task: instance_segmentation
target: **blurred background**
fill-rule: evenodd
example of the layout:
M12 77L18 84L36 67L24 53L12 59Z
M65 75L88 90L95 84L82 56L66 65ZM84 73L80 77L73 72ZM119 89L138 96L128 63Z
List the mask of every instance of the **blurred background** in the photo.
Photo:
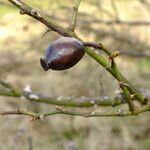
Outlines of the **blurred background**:
M69 70L61 71L52 71L44 72L40 65L39 60L43 55L45 49L51 41L58 39L61 36L52 31L44 35L47 29L44 25L29 17L20 15L18 10L5 0L0 0L0 79L11 83L20 88L30 85L32 90L41 93L52 96L87 96L91 97L102 96L115 96L115 91L119 89L115 79L92 59L87 55L75 66ZM49 117L42 121L29 122L28 118L21 116L0 117L0 149L3 150L91 150L150 150L150 120L149 113L144 113L135 117L113 118L87 118L58 115ZM102 42L104 45L112 50L118 50L122 52L116 61L122 73L140 89L146 92L150 90L150 10L150 0L83 0L80 6L76 32L83 40L93 42ZM73 0L67 0L63 1L59 0L24 0L28 5L37 9L56 20L62 26L67 27L71 20L73 11ZM39 104L24 100L6 97L0 97L0 111L4 111L21 108L38 112L46 111L50 110L53 106L44 104ZM101 106L99 109L103 109Z

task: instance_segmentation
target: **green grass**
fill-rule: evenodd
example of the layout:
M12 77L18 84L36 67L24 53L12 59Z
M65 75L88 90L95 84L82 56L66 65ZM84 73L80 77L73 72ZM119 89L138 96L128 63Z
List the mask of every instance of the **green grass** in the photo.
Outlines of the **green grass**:
M145 77L149 78L150 76L149 71L150 73L150 66L149 68L150 64L150 60L148 59L140 59L139 61L138 59L137 66L138 69L140 74L144 76L142 77L144 77L147 78Z
M150 138L146 138L142 140L142 142L146 150L149 150L150 146Z
M6 14L7 13L11 13L16 11L18 10L14 7L10 5L10 6L3 5L1 6L0 4L0 16L2 16Z
M149 69L150 63L150 59L141 59L139 62L139 66Z

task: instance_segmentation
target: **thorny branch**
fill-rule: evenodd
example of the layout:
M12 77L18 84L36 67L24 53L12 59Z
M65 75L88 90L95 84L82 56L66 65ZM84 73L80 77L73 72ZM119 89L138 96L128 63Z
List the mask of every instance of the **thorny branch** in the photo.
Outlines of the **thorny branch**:
M143 107L138 109L134 114L130 111L123 110L119 109L114 111L108 112L90 112L86 113L88 112L76 111L72 111L59 108L56 105L56 110L54 111L38 113L28 111L24 110L16 110L8 111L0 113L1 116L8 115L22 115L29 116L32 118L29 120L33 121L39 119L43 120L44 118L45 117L54 115L59 114L69 115L74 116L91 117L120 117L129 116L138 115L144 112L149 111L150 111L150 105L146 105L148 106L143 106Z
M98 49L106 53L109 57L109 59L97 53L90 48L89 47L90 45L85 46L85 52L95 60L109 72L113 76L118 80L118 82L123 84L125 89L124 91L123 89L123 94L126 98L126 102L127 101L129 105L130 111L108 112L94 113L86 114L88 113L78 112L74 112L66 110L58 110L53 112L43 113L35 113L23 111L14 111L1 113L1 115L17 114L21 114L26 115L33 117L46 116L57 114L65 114L72 115L89 117L102 116L122 116L137 115L141 113L146 111L150 111L150 106L148 103L146 98L123 76L117 67L114 60L114 52L113 52L106 48L105 48L100 42L99 47L95 48ZM44 24L51 30L56 32L63 36L67 36L76 38L80 40L84 43L86 43L78 37L75 32L69 29L70 28L65 28L57 24L54 20L49 17L45 16L41 13L32 8L23 2L18 0L7 0L11 3L19 8L21 14L25 14L30 16ZM141 106L138 108L134 106L133 102L130 101L133 100L137 100L141 102L143 104L147 104L146 106ZM76 10L75 15L72 25L73 25L73 29L75 28L76 24L77 15L77 11ZM17 96L19 96L20 92L16 92L12 90L11 92ZM4 96L8 96L7 94ZM13 90L12 86L10 89L12 88Z

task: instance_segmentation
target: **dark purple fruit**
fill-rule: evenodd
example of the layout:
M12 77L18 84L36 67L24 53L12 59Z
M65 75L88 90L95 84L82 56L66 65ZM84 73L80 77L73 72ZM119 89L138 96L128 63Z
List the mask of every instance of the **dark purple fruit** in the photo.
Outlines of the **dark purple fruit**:
M78 40L74 38L67 37L63 37L51 43L50 44L46 50L45 53L44 58L41 58L40 61L41 65L46 72L48 69L57 70L64 70L69 68L73 66L79 62L81 60L85 53L84 51L84 47L82 43Z

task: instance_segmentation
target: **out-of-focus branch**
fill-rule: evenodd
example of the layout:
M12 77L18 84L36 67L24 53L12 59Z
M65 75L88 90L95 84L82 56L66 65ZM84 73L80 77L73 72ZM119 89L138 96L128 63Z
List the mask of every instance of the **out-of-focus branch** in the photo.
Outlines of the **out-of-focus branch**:
M119 21L120 19L119 13L117 7L115 3L115 0L111 0L111 5L115 14L117 20Z
M9 84L3 81L0 81L0 84L5 88L0 88L0 96L15 97L22 98L26 98L27 100L41 103L45 103L50 104L62 106L75 107L84 107L101 106L115 106L126 103L125 102L125 100L122 96L118 96L114 98L104 97L91 97L93 98L87 97L79 97L81 98L73 97L64 97L60 96L58 97L46 96L42 94L31 92L33 91L19 90L13 87L12 89L12 85ZM9 85L9 87L7 86L4 85Z
M32 136L28 136L27 141L28 139L29 150L33 150L33 141Z
M10 4L2 0L0 0L0 5L6 6L10 6Z
M5 82L1 80L0 81L0 85L1 85L6 89L1 89L0 91L0 95L8 95L14 97L19 97L21 95L21 91L16 88L9 83Z
M122 51L121 53L125 56L133 57L137 57L142 58L143 57L144 58L148 58L149 60L150 56L150 50L148 51L149 50L145 51L140 51L132 50L130 51Z
M45 15L40 13L23 2L18 0L7 0L11 3L16 6L20 9L20 14L24 15L25 14L30 16L36 19L37 20L38 20L44 24L49 28L54 31L64 36L71 36L73 32L69 31L71 30L66 29L59 25L60 24L55 23L55 21Z
M103 13L107 15L108 17L113 18L115 17L113 13L112 15L112 12L111 12L106 9L104 9L106 8L102 6L102 2L101 1L97 1L96 3L93 1L91 1L91 5L95 4L94 5L98 8L96 9L100 10L100 12L103 16Z
M77 21L78 11L81 0L75 0L75 3L73 8L74 12L73 14L72 21L69 28L71 31L74 31L76 26Z
M86 24L90 25L91 23L94 24L100 24L109 25L107 26L112 25L119 25L134 26L138 27L139 25L139 27L142 26L150 26L150 20L123 20L119 18L119 20L117 19L112 19L113 18L114 18L112 15L111 19L104 19L99 19L92 17L93 18L88 17L87 18L88 14L80 12L80 14L78 11L78 15L83 16L84 19L81 20L81 19L77 22L80 24L84 24L82 25ZM47 14L47 12L43 12L43 15L44 13L47 17L48 16L53 19L56 20L63 22L67 22L68 20L64 18L60 18L59 16L55 16L52 14ZM66 8L68 11L72 11L69 9L69 10Z
M122 25L137 26L141 26L141 25L145 26L149 26L150 25L150 21L148 21L142 20L144 21L140 20L132 21L134 20L130 21L126 20L118 20L120 21L116 20L100 20L96 22L107 25L112 25L112 24L116 25L114 24L119 25L119 24Z
M144 4L142 5L145 6L146 10L150 13L150 3L146 0L138 0L142 3L140 4Z
M150 25L150 21L148 20L130 20L132 21L126 20L120 20L122 19L116 20L108 20L94 19L89 19L91 20L86 21L88 20L85 21L85 20L81 22L85 24L93 22L94 23L108 25L120 25L135 26L149 26Z

